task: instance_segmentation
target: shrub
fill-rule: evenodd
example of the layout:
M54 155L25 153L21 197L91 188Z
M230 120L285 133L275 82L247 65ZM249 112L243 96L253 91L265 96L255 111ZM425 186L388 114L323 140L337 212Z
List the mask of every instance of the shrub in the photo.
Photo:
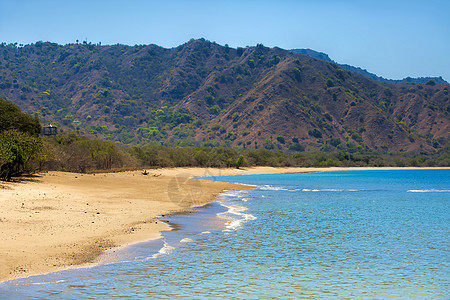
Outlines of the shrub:
M268 150L274 149L274 147L273 142L269 139L265 139L263 145L264 148Z
M209 94L205 96L205 100L208 105L211 105L214 101L215 97Z
M343 69L339 68L340 69L337 69L336 77L337 77L342 80L345 80L345 71Z
M297 81L301 82L302 81L301 78L301 71L296 67L294 67L293 72L294 77Z
M305 149L305 147L298 143L293 143L295 144L291 144L288 148L289 150L299 152L303 152Z
M228 132L225 138L225 139L230 140L232 141L236 139L237 137L234 132Z
M336 138L332 138L326 141L328 142L328 143L333 146L336 147L340 144L341 144L341 143L340 139Z
M215 124L214 125L213 124L211 128L213 131L217 131L222 127L218 124Z
M279 143L284 144L285 144L285 138L283 136L279 136L276 138Z
M212 117L216 116L220 114L220 107L217 105L215 105L209 108L208 107L208 112Z
M332 121L332 116L327 112L322 115L329 121Z
M326 83L327 87L333 87L335 85L333 80L331 78L327 78Z
M309 130L308 133L311 136L318 138L322 138L322 134L318 129L314 128L313 130Z

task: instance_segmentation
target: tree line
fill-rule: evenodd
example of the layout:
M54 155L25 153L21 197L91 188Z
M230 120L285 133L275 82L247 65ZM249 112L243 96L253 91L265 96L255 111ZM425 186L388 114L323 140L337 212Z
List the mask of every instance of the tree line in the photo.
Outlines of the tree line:
M234 148L227 146L214 145L193 147L184 147L161 145L151 145L127 147L118 145L112 142L93 139L72 132L49 137L39 137L41 126L39 119L22 112L18 107L10 102L0 98L0 180L8 180L27 172L53 170L57 170L73 172L92 172L102 170L122 170L136 168L180 167L202 167L235 168L257 166L290 167L329 167L334 166L349 167L353 166L358 167L373 166L377 167L390 166L400 167L413 166L417 167L450 166L450 152L448 147L433 153L422 152L412 153L382 153L371 151L363 151L351 153L344 151L327 152L315 151L302 152L304 149L285 151L276 151L265 149L256 149Z

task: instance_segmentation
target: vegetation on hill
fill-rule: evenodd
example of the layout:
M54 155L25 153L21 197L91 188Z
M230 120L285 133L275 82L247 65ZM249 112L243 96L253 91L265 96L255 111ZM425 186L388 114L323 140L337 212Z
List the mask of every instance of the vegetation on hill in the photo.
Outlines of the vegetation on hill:
M22 47L0 44L0 93L27 111L67 132L72 130L90 137L109 140L124 145L146 145L213 146L222 145L254 150L262 149L290 151L355 152L367 151L388 152L437 152L445 148L449 141L449 84L431 81L424 84L390 84L372 80L359 74L345 70L339 65L277 48L267 48L262 45L235 49L201 39L192 41L171 50L154 45L123 45L101 46L88 43L61 45L40 42Z
M195 147L191 146L181 147L158 145L132 146L119 146L112 142L88 138L73 132L47 137L37 137L41 127L37 118L24 113L15 105L0 98L0 170L0 180L9 180L14 176L21 175L24 171L41 170L59 170L77 172L84 172L104 170L121 170L129 168L186 167L221 167L274 166L280 167L295 166L309 167L318 166L322 167L337 166L448 166L450 162L448 147L437 152L429 153L423 151L419 153L394 153L380 154L369 150L355 151L314 151L304 152L304 148L298 143L298 138L294 138L289 152L276 150L271 140L266 139L262 149L237 148L210 145ZM152 126L160 133L174 128L183 122L188 124L196 122L186 111L166 109L154 112ZM312 130L309 134L317 138L323 138L320 131ZM276 136L276 142L283 144L287 142L283 136ZM338 147L338 140L330 140L330 144Z

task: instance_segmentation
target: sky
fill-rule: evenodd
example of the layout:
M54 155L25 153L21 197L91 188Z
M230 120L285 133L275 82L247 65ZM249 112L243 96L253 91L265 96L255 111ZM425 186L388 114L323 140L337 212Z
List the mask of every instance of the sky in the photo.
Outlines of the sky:
M259 43L269 47L279 47L285 49L307 48L326 53L336 62L360 67L385 78L396 79L412 77L441 76L450 83L450 0L252 0L167 0L163 1L141 0L0 0L0 42L25 44L46 41L62 44L73 43L77 40L104 44L154 44L168 48L183 44L193 38L204 38L222 45L227 44L231 47L253 46Z

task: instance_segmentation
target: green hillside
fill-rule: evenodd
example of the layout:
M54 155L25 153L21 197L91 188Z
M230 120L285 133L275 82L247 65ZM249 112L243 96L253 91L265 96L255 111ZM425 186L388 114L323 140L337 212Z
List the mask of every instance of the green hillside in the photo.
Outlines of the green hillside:
M40 42L22 47L2 44L0 48L0 96L12 101L31 114L37 114L44 123L52 122L65 132L74 130L86 135L130 145L151 143L156 144L190 146L220 144L244 148L284 150L356 151L373 150L382 152L417 151L435 152L448 146L450 101L448 96L449 84L430 81L424 84L393 84L376 81L362 75L345 70L336 64L278 48L267 48L262 45L235 49L201 39L191 41L170 50L154 45L121 45L103 46L87 43L62 45Z

